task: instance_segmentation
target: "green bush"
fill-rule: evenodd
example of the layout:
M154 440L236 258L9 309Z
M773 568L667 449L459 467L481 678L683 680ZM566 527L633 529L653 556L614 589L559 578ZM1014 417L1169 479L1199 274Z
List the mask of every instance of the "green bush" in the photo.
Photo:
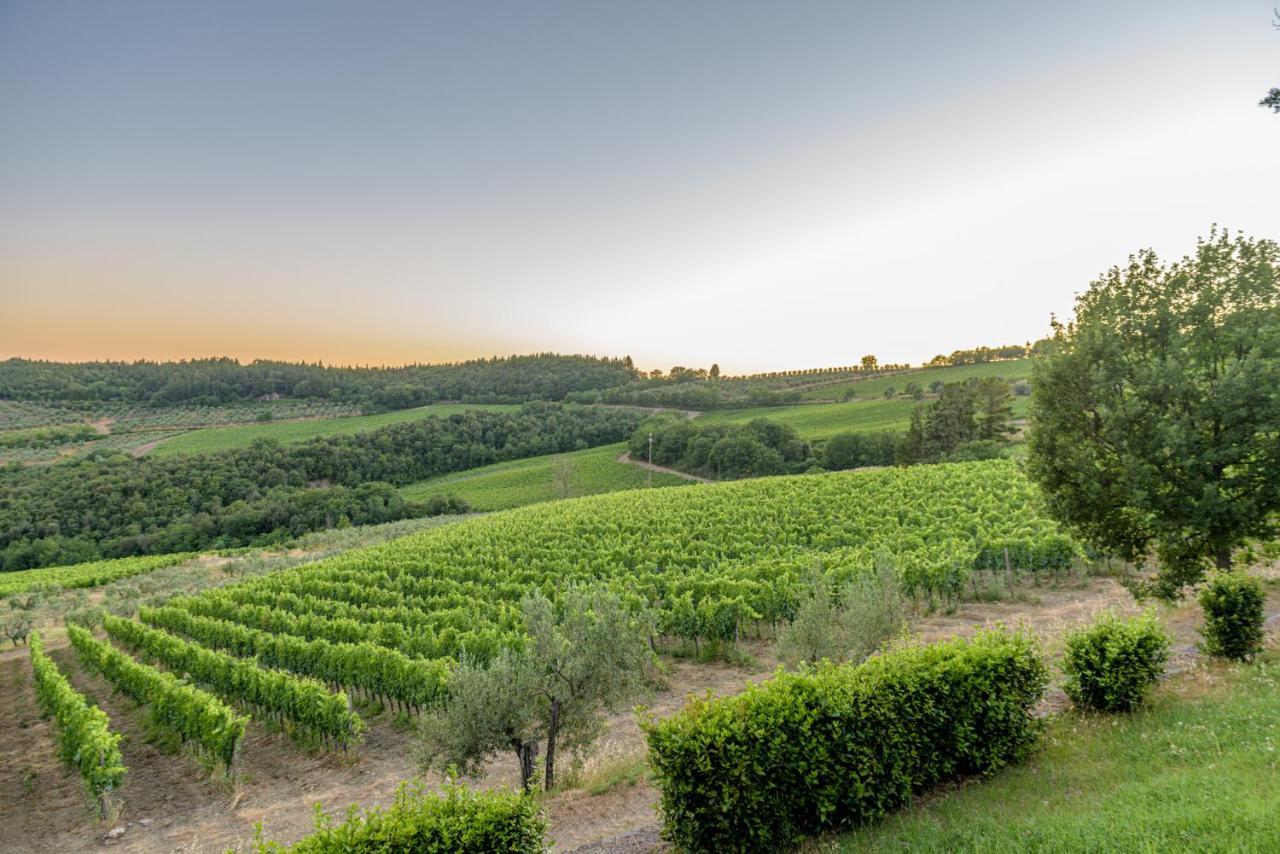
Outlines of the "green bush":
M441 794L428 793L419 785L403 784L397 792L393 805L387 810L375 809L362 813L355 805L349 808L346 821L335 825L327 816L317 813L316 832L287 849L276 842L255 841L258 854L363 854L401 852L420 854L489 854L494 851L515 854L535 854L546 850L545 823L534 799L507 791L474 792L458 784L446 784Z
M1198 596L1205 616L1205 625L1201 631L1204 640L1203 647L1209 654L1227 659L1248 660L1261 649L1264 636L1264 622L1265 594L1259 579L1237 572L1216 574Z
M1143 704L1153 686L1163 673L1168 657L1170 640L1150 611L1140 616L1126 620L1111 614L1102 615L1092 626L1068 634L1065 639L1067 650L1063 668L1068 677L1063 689L1079 708L1108 712L1128 712Z
M734 698L697 698L671 719L644 721L655 778L660 788L665 837L687 852L780 850L824 829L873 820L906 803L915 794L955 775L989 773L1025 755L1039 730L1030 712L1042 695L1048 674L1035 643L1023 635L1000 632L886 653L857 666L827 666L802 674L782 673Z

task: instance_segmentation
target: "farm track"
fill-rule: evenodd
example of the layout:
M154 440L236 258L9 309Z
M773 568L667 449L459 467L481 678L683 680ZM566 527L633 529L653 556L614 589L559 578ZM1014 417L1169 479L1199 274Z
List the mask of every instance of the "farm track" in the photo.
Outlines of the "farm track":
M631 458L630 452L625 452L617 458L617 462L633 465L648 471L667 474L700 483L710 483L715 482L710 479L681 471L638 460Z

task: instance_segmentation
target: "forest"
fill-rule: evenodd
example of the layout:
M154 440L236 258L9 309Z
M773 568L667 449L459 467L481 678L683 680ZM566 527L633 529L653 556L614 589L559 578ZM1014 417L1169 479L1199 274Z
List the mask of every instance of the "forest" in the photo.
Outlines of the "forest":
M287 445L262 441L244 449L210 454L163 458L134 458L120 454L96 453L73 463L51 466L2 468L0 472L0 562L6 571L124 556L242 545L333 526L369 524L466 508L444 496L422 503L406 502L393 487L447 473L503 461L588 448L626 439L644 416L636 411L533 403L515 412L471 412L392 425L378 430Z
M570 392L604 388L629 382L635 374L628 360L575 355L537 354L472 360L450 364L417 364L398 367L343 367L261 360L243 364L231 358L194 359L177 362L105 362L63 363L13 358L0 362L0 400L105 402L120 401L153 406L214 405L279 397L326 400L354 405L368 412L416 407L442 401L486 403L520 403L536 400L561 400Z

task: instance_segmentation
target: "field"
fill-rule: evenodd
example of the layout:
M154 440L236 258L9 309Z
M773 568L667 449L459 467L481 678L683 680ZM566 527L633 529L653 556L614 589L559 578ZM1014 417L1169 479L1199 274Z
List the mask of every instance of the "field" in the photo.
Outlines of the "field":
M827 439L838 433L849 431L866 432L884 431L901 432L906 430L913 410L923 402L903 397L885 399L881 397L834 403L817 403L798 405L715 411L705 413L698 418L698 423L716 424L743 423L756 418L764 418L794 427L803 439L811 441ZM1029 397L1016 397L1013 402L1014 415L1019 418L1025 415Z
M932 382L941 381L945 383L960 382L972 378L995 376L1011 381L1030 378L1032 359L1018 359L980 364L922 368L898 374L871 377L821 385L803 390L802 397L806 400L839 400L848 391L852 391L858 398L879 397L890 387L901 393L908 383L913 382L927 390Z
M549 500L592 495L638 488L681 485L690 482L684 478L661 472L649 473L637 466L618 461L618 457L626 451L625 445L620 443L576 452L505 462L418 482L402 488L401 493L410 500L423 500L440 494L454 494L468 501L473 510L482 512L504 510Z
M370 415L259 423L196 430L164 441L149 453L159 457L224 451L244 447L260 439L270 439L284 444L300 442L322 437L360 432L428 417L444 417L474 410L501 411L514 411L520 407L513 405L437 405Z
M1280 851L1280 775L1276 774L1280 739L1280 657L1273 653L1252 666L1216 665L1180 676L1160 690L1151 708L1123 717L1067 713L1050 719L1041 750L1029 763L1007 769L990 781L961 786L822 849L851 853L871 850L929 852L1126 851Z

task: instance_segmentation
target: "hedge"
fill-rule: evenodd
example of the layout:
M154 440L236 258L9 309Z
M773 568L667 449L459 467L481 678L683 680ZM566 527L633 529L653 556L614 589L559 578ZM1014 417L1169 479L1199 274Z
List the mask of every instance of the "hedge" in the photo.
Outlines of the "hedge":
M409 851L415 854L489 854L494 851L515 854L537 854L546 850L546 824L534 799L506 790L475 792L460 785L448 783L440 794L431 794L418 785L401 785L392 806L385 810L375 809L362 813L355 805L349 808L346 821L336 825L321 814L317 818L317 831L289 848L257 838L257 854L384 854Z
M800 674L780 673L734 698L696 698L671 719L643 721L661 800L665 837L688 852L781 850L816 832L871 821L908 802L912 795L956 775L987 774L1026 755L1040 729L1030 712L1044 692L1048 672L1036 644L1026 636L1002 631L926 646L915 646L887 653L855 666L826 666Z

